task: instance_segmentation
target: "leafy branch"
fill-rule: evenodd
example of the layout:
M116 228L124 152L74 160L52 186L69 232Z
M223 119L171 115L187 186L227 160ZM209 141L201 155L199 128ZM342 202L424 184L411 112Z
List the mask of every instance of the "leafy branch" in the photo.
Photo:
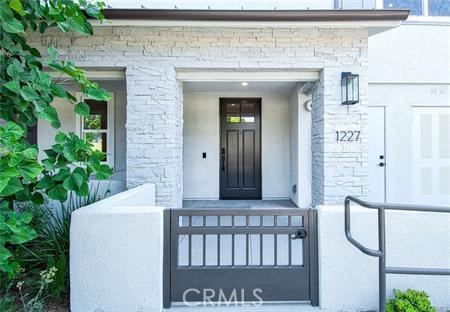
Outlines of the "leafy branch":
M86 103L80 102L49 74L51 70L67 77L78 86L86 98L103 101L109 99L109 94L87 78L85 71L76 67L72 61L59 60L57 50L50 46L47 51L48 57L44 59L39 50L28 43L28 37L34 33L45 33L48 28L57 28L63 32L71 31L87 35L93 35L93 28L87 18L88 16L103 21L101 10L106 6L103 2L92 3L85 0L74 1L70 0L0 0L0 118L4 121L0 123L0 271L13 275L17 265L14 261L14 245L21 244L34 238L36 234L30 226L32 214L25 212L21 214L14 210L14 201L42 204L45 196L62 202L66 201L69 193L73 192L78 196L86 196L88 192L88 183L91 175L101 180L110 178L113 173L112 168L102 162L105 157L104 153L94 149L92 144L71 133L58 132L51 148L44 151L46 158L42 160L38 159L39 147L28 143L26 139L28 128L36 125L38 119L46 121L58 130L61 126L57 111L52 104L56 98L64 99L73 106L76 114L87 117L91 111Z

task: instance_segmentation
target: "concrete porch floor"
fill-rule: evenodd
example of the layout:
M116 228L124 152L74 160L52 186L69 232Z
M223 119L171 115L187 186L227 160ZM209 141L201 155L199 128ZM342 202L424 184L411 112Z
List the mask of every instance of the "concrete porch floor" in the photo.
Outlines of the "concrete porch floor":
M183 208L295 208L297 207L292 201L288 200L183 200Z

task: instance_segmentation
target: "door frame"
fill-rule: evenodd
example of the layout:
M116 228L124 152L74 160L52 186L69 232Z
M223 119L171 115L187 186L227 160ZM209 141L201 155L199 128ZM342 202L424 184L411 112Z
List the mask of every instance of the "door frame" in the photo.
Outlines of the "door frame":
M383 167L384 179L383 178L384 184L384 198L383 200L386 204L388 197L387 189L388 191L387 184L388 180L387 179L388 172L387 171L387 166L390 164L385 164L389 161L388 157L387 142L387 133L388 129L387 124L387 105L368 105L368 116L370 113L370 108L382 108L383 110L384 123L383 134L383 138L384 142L383 146L384 152L384 160L385 166ZM370 115L369 117L369 123L370 121Z
M255 150L256 157L259 161L258 168L256 169L259 175L259 185L257 186L258 192L258 196L253 199L262 199L262 97L220 97L219 100L219 158L219 165L217 169L219 170L219 199L246 199L246 195L241 196L233 196L233 198L228 198L223 196L222 191L223 182L222 180L221 165L221 160L222 138L222 134L224 123L224 110L222 109L224 100L237 100L235 101L249 100L256 101L256 104L259 108L259 130L258 128L259 134L258 142L259 148Z

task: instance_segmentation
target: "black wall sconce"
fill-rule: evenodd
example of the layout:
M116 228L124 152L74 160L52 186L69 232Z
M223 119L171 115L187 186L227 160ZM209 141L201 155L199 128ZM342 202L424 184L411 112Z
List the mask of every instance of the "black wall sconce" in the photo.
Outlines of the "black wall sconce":
M357 74L353 74L350 72L342 72L341 77L341 90L342 104L345 105L351 105L355 104L359 102L359 75Z

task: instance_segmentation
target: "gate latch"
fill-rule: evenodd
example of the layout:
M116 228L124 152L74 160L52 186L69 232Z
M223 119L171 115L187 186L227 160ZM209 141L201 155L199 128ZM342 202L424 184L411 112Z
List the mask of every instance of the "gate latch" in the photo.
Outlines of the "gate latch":
M305 239L307 237L307 233L306 230L303 229L299 230L298 229L297 233L293 234L292 233L290 238L294 240L297 239Z

